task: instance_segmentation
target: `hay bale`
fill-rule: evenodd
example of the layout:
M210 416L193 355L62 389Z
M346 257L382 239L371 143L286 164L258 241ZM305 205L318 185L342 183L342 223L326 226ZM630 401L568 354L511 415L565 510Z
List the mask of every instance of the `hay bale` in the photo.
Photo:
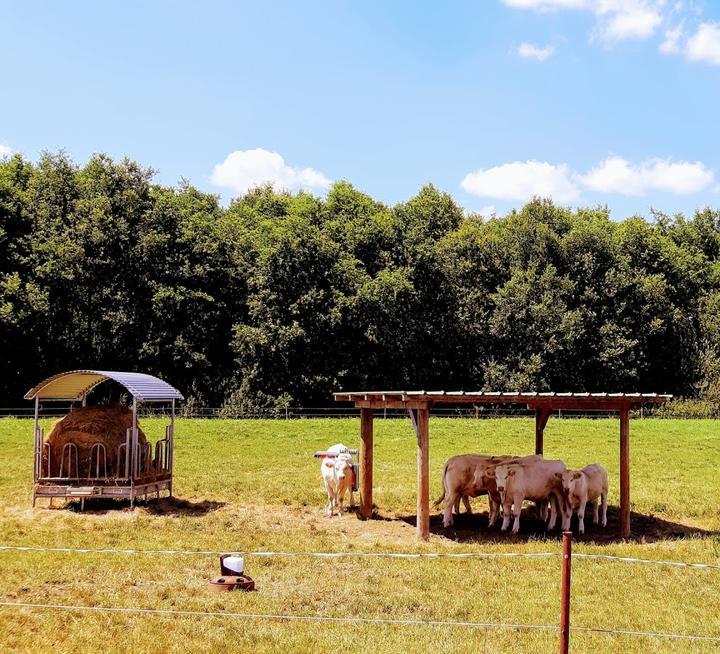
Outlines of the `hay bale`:
M119 446L126 442L126 432L132 425L132 410L122 405L80 407L72 411L63 418L56 422L45 441L50 447L51 476L59 476L63 449L67 443L73 443L77 448L77 457L79 474L75 472L74 453L71 471L72 476L87 477L90 465L91 449L96 442L105 445L107 462L107 472L109 477L119 476L116 469ZM148 441L138 424L138 442L142 449ZM47 448L43 448L43 475L47 470ZM63 476L68 476L68 461L66 455L63 471ZM105 475L101 457L100 476Z

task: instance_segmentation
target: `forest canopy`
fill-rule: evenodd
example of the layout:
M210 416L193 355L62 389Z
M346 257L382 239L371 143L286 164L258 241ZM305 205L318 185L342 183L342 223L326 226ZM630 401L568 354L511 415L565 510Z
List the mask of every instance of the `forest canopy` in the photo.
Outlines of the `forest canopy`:
M614 221L605 207L570 209L539 198L506 215L486 219L463 211L449 195L428 184L406 202L389 207L343 181L334 184L324 198L262 186L222 207L217 196L202 192L183 180L176 188L155 183L153 169L97 154L81 167L62 152L44 154L36 164L16 155L0 161L0 388L3 405L19 406L23 393L44 376L75 368L138 370L164 377L197 403L208 406L329 406L333 390L374 388L479 389L666 392L720 403L720 211L706 208L688 217L654 212L649 220L636 216Z

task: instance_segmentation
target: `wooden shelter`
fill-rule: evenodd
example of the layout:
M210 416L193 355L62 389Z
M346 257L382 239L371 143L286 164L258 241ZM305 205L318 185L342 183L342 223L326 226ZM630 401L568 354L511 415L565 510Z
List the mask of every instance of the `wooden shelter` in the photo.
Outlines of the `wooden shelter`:
M360 513L363 518L370 518L372 510L373 468L373 427L374 411L378 409L407 409L417 436L417 514L416 521L418 535L425 540L429 538L429 415L432 407L440 405L524 405L535 414L535 454L543 454L544 430L551 412L558 410L618 412L620 419L619 457L620 461L620 506L619 537L627 537L630 533L630 411L646 404L659 404L671 399L671 395L628 393L479 392L413 391L363 391L334 393L335 401L351 402L360 409L361 427L360 468Z

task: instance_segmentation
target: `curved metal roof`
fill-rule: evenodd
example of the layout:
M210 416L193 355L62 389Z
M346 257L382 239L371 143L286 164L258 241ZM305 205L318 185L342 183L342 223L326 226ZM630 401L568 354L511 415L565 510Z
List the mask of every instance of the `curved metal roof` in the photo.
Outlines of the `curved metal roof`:
M46 379L27 392L24 397L29 400L37 398L42 399L69 400L79 400L97 385L111 379L117 382L126 388L134 398L140 401L149 401L182 400L183 396L178 390L162 380L151 375L142 373L90 370L75 370L58 374Z

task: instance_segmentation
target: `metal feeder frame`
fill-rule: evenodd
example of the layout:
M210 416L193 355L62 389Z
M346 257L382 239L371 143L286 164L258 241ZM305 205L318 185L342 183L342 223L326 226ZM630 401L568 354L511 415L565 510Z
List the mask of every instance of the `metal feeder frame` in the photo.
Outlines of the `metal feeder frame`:
M74 370L52 376L28 391L24 398L35 402L34 421L34 437L33 508L37 498L49 498L52 505L53 498L80 499L82 510L86 498L98 498L129 499L132 508L137 498L154 494L158 499L163 491L172 494L176 400L184 399L179 391L156 377L141 373L88 370ZM80 470L77 444L70 442L64 445L57 477L52 476L50 447L44 440L44 431L39 425L40 401L81 402L85 406L88 393L98 385L111 379L123 386L133 398L131 427L127 429L125 442L118 447L115 470L109 470L107 447L100 441L91 447L87 470ZM165 428L165 435L153 445L149 442L142 446L138 442L137 404L142 403L171 403L170 422ZM46 451L46 466L43 465L43 455Z

